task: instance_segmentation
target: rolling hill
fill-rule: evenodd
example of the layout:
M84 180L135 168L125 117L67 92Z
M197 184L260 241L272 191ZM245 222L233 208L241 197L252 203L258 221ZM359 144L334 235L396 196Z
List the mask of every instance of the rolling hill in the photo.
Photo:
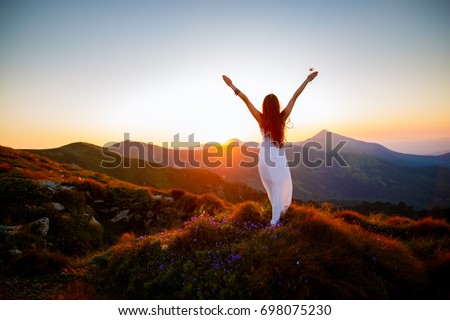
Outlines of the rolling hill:
M294 144L292 150L288 150L288 158L293 156L296 152L302 154L308 151L308 144L315 142L325 147L326 143L325 138L327 134L333 139L331 144L334 148L340 141L347 141L340 150L339 155L349 166L341 166L334 160L330 166L323 165L316 168L308 168L304 166L298 166L291 169L294 181L298 182L297 195L301 198L307 197L316 200L334 199L347 200L385 201L394 203L405 202L419 209L437 206L446 207L450 206L450 154L435 156L424 156L403 154L392 151L378 144L359 141L329 132L323 131L315 136L303 142ZM313 159L319 159L323 161L331 154L330 150L317 150L313 149L310 153Z
M291 164L291 172L294 186L293 197L305 201L379 201L395 203L403 202L417 209L429 209L433 207L450 207L450 154L433 156L402 154L391 150L379 144L360 141L323 130L313 137L304 141L292 143L286 150L286 155ZM141 185L148 185L160 188L168 188L176 186L196 193L211 192L221 196L227 193L226 199L235 202L246 198L254 199L253 192L246 188L243 184L264 192L256 166L257 152L257 143L243 143L238 140L232 140L224 146L217 145L221 152L215 153L214 147L177 150L130 141L125 141L109 148L109 158L106 150L96 146L80 143L49 150L29 150L60 162L74 163L84 168L108 174L120 179ZM123 159L131 170L120 168L107 169L100 166L102 160L115 158ZM333 154L332 148L337 147L340 141L346 141L338 153L348 166L342 166L335 160L331 160L331 165L326 165L327 158L331 159ZM239 187L236 195L229 187L237 182ZM325 150L327 135L331 138L330 143L331 149ZM313 164L321 161L323 165L307 166L308 162ZM247 167L240 165L242 163L253 163ZM208 165L207 161L214 164L216 160L219 165ZM179 163L183 164L184 169L179 168ZM146 168L136 168L140 165Z
M149 186L160 189L180 188L187 191L199 194L206 193L214 194L231 202L238 202L251 199L255 200L264 198L264 194L240 182L234 181L226 181L221 177L207 170L195 169L181 169L168 166L162 166L153 162L148 163L145 159L138 159L119 157L117 153L113 153L94 145L86 143L73 143L56 149L36 150L27 150L30 152L41 155L58 162L74 165L84 169L106 174L112 177L138 185L145 186Z

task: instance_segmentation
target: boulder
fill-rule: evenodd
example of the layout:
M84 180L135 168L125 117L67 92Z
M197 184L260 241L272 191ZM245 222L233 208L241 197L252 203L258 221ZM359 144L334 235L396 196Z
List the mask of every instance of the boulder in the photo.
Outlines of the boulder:
M66 190L73 190L74 188L74 186L64 186L59 183L53 182L55 181L45 180L47 181L42 181L39 183L41 187L47 188L49 190L53 192L56 192L61 189Z
M130 217L128 217L128 215L130 211L129 209L125 209L127 210L120 211L116 216L111 219L111 222L115 223L122 220L126 219L128 221Z
M174 198L172 197L167 196L163 198L165 199L164 200L168 202L173 202L174 200Z
M16 248L9 250L10 255L13 257L18 257L23 255L22 251L21 251Z
M30 231L36 235L39 236L45 237L49 229L49 220L46 216L37 220L27 224L25 224L14 226L6 226L0 225L0 232L9 235L14 235L27 232Z
M100 222L96 220L94 216L93 215L89 221L89 225L96 229L100 232L104 231L103 230L103 228Z
M49 229L49 220L46 216L28 224L28 227L37 235L44 237L47 233Z
M53 202L52 204L54 208L58 211L62 211L66 209L65 208L61 203L57 202Z
M41 181L39 185L50 190L54 192L56 192L59 188L60 185L59 184L52 181Z
M0 225L0 232L7 235L14 235L23 232L24 227L23 225L11 226L6 226Z

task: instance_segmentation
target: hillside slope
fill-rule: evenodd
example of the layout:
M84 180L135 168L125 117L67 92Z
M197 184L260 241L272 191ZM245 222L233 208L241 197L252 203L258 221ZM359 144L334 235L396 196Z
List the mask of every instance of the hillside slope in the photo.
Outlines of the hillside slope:
M392 151L378 144L360 141L329 132L323 131L309 139L286 147L286 155L289 162L294 185L293 192L294 198L305 201L340 201L344 200L359 201L380 201L394 203L404 202L416 209L430 209L437 206L444 208L450 206L450 154L435 156L424 156L403 154ZM239 166L240 162L245 161L244 149L235 148L233 156L233 167L228 167L209 168L214 172L233 180L245 183L255 188L262 190L261 182L257 179L258 173L256 165L250 168ZM347 166L340 165L334 158L328 165L326 159L332 159L332 148L336 147L341 141L345 143L338 153ZM332 147L327 150L327 133L331 136L328 144Z
M403 202L419 210L437 207L450 208L450 154L435 156L410 155L395 152L381 145L357 140L324 130L313 137L304 141L294 143L286 149L286 154L291 167L291 174L293 178L293 197L305 201L381 201L396 204ZM159 188L169 188L175 186L197 193L211 192L234 203L247 199L262 199L244 184L257 190L264 191L258 172L256 143L243 145L239 140L233 140L221 147L221 155L210 159L211 163L219 159L220 165L212 166L203 161L209 152L214 154L214 149L195 148L191 151L179 150L179 158L187 164L187 169L174 169L174 150L132 141L125 141L112 147L110 156L125 158L130 169L117 168L108 170L99 166L104 157L100 147L84 144L74 144L51 150L33 150L33 152L47 156L59 162L75 163L84 168L111 175L117 178L140 185L147 185ZM338 153L349 166L340 166L334 159L330 166L324 161L332 155L332 150L325 150L327 135L332 137L330 144L332 148L342 141L347 141ZM193 170L187 159L191 156L198 160L200 168L205 170ZM308 162L322 161L321 165L313 168ZM239 189L233 184L237 182L241 184ZM168 164L163 169L158 163ZM162 160L165 156L169 159L166 163ZM146 168L141 169L136 168L146 164ZM224 184L225 180L232 185ZM103 153L108 154L104 148Z
M161 167L153 163L138 159L134 159L119 157L117 153L112 153L95 145L84 143L74 143L56 149L36 150L27 150L30 152L44 156L57 162L71 164L89 170L102 173L118 179L142 186L149 186L160 189L180 188L187 191L199 194L208 193L214 194L226 200L234 203L249 199L258 200L266 197L263 193L252 188L242 183L225 181L223 178L207 170L195 169L178 169L170 167Z
M236 205L224 201L212 195L195 195L180 189L166 191L129 184L98 173L59 163L31 153L0 147L0 299L46 298L81 299L116 298L123 299L333 299L425 299L448 299L450 284L446 276L450 270L450 225L443 220L427 218L419 220L379 214L365 216L353 211L337 209L325 202L318 206L293 204L278 227L267 227L270 217L270 207L267 202L247 202ZM48 219L47 228L42 228L34 222L44 218Z

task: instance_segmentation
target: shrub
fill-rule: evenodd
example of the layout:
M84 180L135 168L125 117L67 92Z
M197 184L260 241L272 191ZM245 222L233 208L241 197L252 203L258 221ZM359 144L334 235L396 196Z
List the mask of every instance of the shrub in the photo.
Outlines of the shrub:
M65 209L73 214L82 214L84 209L86 206L86 198L85 193L77 190L69 190L61 189L53 195L52 201L61 203L65 208Z
M71 256L83 256L102 247L103 243L102 234L99 230L89 224L87 217L79 215L62 214L49 209L50 228L46 237L48 242L52 243L56 249L61 251L63 254Z
M352 210L343 210L335 213L334 216L336 218L340 218L349 223L354 224L360 224L361 222L366 220L365 216L364 216L357 212Z
M84 179L80 182L74 182L73 185L75 186L77 190L85 192L89 192L93 199L104 199L106 196L106 189L105 185L94 180L88 179Z
M175 200L179 200L180 199L185 195L186 191L182 189L178 189L174 188L169 191L170 196L174 198Z
M224 201L219 198L218 197L211 194L204 194L200 196L199 196L197 200L198 206L198 211L202 213L204 212L211 215L214 215L220 212L225 208L225 204Z
M242 256L254 269L246 273L249 290L252 299L269 299L275 297L279 299L320 299L381 298L383 294L376 282L372 280L370 272L365 265L365 259L360 254L360 244L353 238L352 234L337 224L328 220L317 214L312 214L311 208L304 208L307 214L297 211L295 207L287 213L295 218L296 224L291 217L288 223L274 229L264 229L254 238L243 244Z
M427 217L411 224L409 228L410 231L418 235L428 235L430 234L442 236L449 235L450 233L450 225L443 219L434 219L430 217Z
M0 175L0 208L16 209L23 208L28 204L32 204L41 201L45 198L40 192L40 188L35 182L20 174L10 173Z
M126 208L131 210L142 211L147 211L151 207L152 203L149 190L144 188L122 187L124 186L115 187L111 186L106 190L107 194L107 201L113 205L122 208Z
M199 203L198 202L198 196L187 192L185 192L182 197L177 199L176 204L177 209L182 213L181 219L185 220L195 215L195 211L198 207Z
M406 217L396 216L390 216L385 220L385 224L394 227L406 227L415 221L411 219Z
M238 204L233 211L230 217L230 219L237 222L242 224L246 222L263 225L267 224L270 222L263 218L261 214L261 210L258 208L258 204L256 202L249 201Z
M371 261L370 266L382 284L386 291L386 298L393 299L409 299L419 295L424 288L428 280L427 274L424 265L418 259L414 257L411 250L404 244L400 241L389 237L365 231L357 237L364 244L363 251L370 257Z

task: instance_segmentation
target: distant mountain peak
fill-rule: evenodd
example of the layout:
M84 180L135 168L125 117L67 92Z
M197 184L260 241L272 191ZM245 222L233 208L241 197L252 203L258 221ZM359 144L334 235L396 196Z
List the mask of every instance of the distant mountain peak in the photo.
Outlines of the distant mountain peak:
M321 142L325 142L325 141L327 134L327 133L331 134L334 141L338 140L357 141L357 140L338 134L333 132L326 129L323 129L312 137L307 139L306 141L312 141Z

